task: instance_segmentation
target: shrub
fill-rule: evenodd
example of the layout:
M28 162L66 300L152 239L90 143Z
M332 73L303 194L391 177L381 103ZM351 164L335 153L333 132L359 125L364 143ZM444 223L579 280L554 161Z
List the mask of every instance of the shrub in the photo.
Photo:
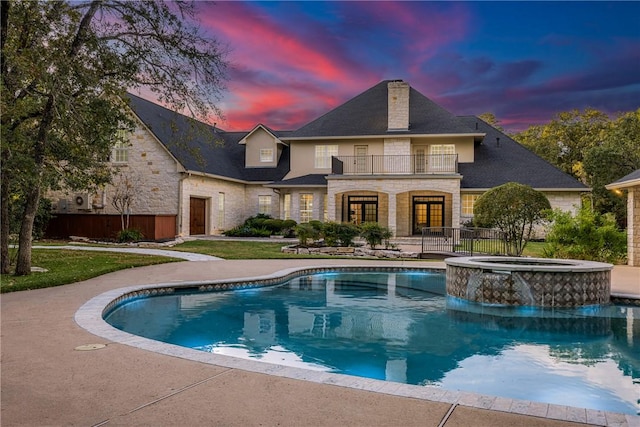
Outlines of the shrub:
M494 227L506 233L508 254L520 256L532 233L534 225L542 221L547 211L551 208L548 200L544 194L528 186L513 182L510 182L494 188L488 191L478 198L474 206L474 223L480 227Z
M381 244L383 241L387 242L387 248L388 246L388 241L392 236L391 231L386 227L382 226L376 222L364 222L360 227L360 236L364 238L371 248L371 249L375 249L377 245Z
M256 214L258 215L246 219L243 224L225 231L223 234L232 237L268 237L274 234L280 234L284 236L292 236L296 222L292 220L285 220L277 219L265 214Z
M310 240L316 240L319 238L320 234L317 229L316 229L309 223L300 223L295 228L295 232L299 240L299 244L303 246L308 246Z
M136 229L125 229L120 231L119 231L116 238L117 242L123 243L140 241L144 237L141 231Z
M323 224L322 234L326 245L331 246L351 246L355 237L359 235L360 231L359 227L350 223L327 222Z
M612 214L600 214L594 211L589 205L585 205L577 213L574 218L571 213L555 210L551 214L552 224L546 238L547 243L543 250L543 257L572 258L614 263L623 260L626 254L626 232L618 230L615 218Z

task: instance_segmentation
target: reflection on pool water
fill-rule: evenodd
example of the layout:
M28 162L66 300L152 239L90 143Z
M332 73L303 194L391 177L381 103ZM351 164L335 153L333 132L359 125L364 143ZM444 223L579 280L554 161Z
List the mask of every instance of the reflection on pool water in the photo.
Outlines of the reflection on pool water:
M104 319L118 329L156 340L210 352L280 364L411 384L426 385L498 396L632 414L640 412L640 308L613 305L575 309L554 309L484 306L445 296L445 278L443 273L416 272L332 272L300 276L276 286L231 291L198 293L177 292L170 295L125 300L107 313Z

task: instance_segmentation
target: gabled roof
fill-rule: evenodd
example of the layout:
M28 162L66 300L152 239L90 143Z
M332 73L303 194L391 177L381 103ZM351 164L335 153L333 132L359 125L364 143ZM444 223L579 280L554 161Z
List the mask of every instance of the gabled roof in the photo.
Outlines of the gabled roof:
M277 143L286 146L286 144L281 141L279 136L286 135L291 132L282 132L275 131L268 127L260 123L259 123L250 131L246 133L244 137L238 142L241 144L246 144L246 138L247 138L259 129L261 129L265 131L277 139Z
M242 181L250 181L265 182L281 180L289 171L289 148L284 146L277 168L245 168L244 164L245 156L245 145L239 144L240 140L246 136L248 132L226 132L173 111L134 95L128 94L131 108L138 117L177 160L184 168L190 171L229 178ZM288 132L269 131L280 138Z
M639 169L617 180L612 183L605 186L605 188L610 190L615 189L625 188L635 186L640 186L640 169Z
M459 117L469 127L475 129L477 122L478 130L486 134L482 143L474 148L474 163L459 163L459 172L463 177L461 184L461 189L487 189L510 182L516 182L527 185L537 189L581 190L588 191L586 186L571 176L565 173L503 133L478 118L474 116Z
M409 99L409 131L388 131L388 84L392 80L385 80L339 106L288 135L286 139L299 139L321 137L336 137L401 135L458 134L467 134L474 135L478 133L464 123L458 118L423 95L415 89L410 88Z

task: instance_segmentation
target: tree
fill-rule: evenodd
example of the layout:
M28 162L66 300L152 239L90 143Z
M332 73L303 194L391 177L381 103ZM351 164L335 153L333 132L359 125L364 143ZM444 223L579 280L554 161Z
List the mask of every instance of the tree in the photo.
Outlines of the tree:
M225 52L215 40L201 34L196 24L197 9L195 3L177 2L96 0L87 2L47 1L3 1L1 5L1 93L2 227L2 273L8 273L8 228L5 217L14 193L19 193L26 200L21 217L18 255L15 273L21 275L30 274L33 223L39 200L46 190L64 187L74 190L93 189L110 181L110 171L105 167L117 130L132 129L133 121L126 111L124 100L125 90L146 87L171 108L205 121L221 113L216 106L225 76Z
M597 213L611 212L618 219L618 225L624 229L626 225L627 212L626 207L626 199L623 195L614 193L606 189L606 185L640 168L640 108L634 112L630 112L620 116L612 123L601 144L594 146L585 153L583 161L583 168L588 185L592 188L593 202L593 207Z
M624 198L610 193L604 186L635 170L640 168L640 150L637 145L640 140L640 109L619 115L615 120L611 120L605 113L592 109L587 109L582 112L575 110L558 114L549 124L534 126L512 137L565 172L570 174L592 188L593 206L598 213L613 212L622 227L626 222L626 213Z
M586 151L602 142L610 125L610 119L606 114L594 109L586 109L582 112L578 110L559 113L549 124L532 126L523 132L513 135L516 140L565 172L572 175L586 183L582 168L583 155Z
M496 129L504 133L504 129L500 126L500 122L493 113L489 112L485 112L485 113L479 115L478 118L479 118Z
M495 227L504 232L507 239L507 251L509 255L520 256L526 244L530 239L534 226L544 218L544 212L552 207L544 194L528 186L513 182L509 182L488 191L479 197L474 205L474 223L479 226Z
M121 218L121 230L124 231L129 229L129 224L131 209L135 203L140 191L142 184L140 176L131 171L127 171L119 170L116 174L113 184L113 193L111 197L111 204L118 213L119 211Z

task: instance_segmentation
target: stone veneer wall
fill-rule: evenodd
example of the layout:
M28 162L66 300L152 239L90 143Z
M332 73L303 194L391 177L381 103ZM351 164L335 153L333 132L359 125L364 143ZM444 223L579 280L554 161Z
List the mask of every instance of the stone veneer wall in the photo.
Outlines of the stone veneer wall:
M411 192L438 192L450 194L451 202L452 224L460 224L460 177L443 176L430 178L400 177L385 176L384 179L353 177L346 179L328 179L328 185L329 203L328 208L329 220L334 221L342 220L336 216L338 211L336 204L337 195L345 193L363 191L372 191L388 195L388 214L387 218L388 226L395 236L410 235L411 231L410 225L406 225L406 212L410 212L411 206L406 206L406 200L401 194Z
M178 201L180 176L177 163L146 128L138 126L130 138L131 144L128 150L128 162L120 165L113 165L126 173L131 173L139 183L140 191L136 191L132 208L133 214L156 215L178 215ZM75 202L76 192L60 191L48 193L47 197L51 199L55 210L58 206L58 199L67 200L67 213L119 214L111 205L111 198L114 192L114 186L107 186L104 190L90 195L93 206L104 206L100 208L93 208L89 211L79 209Z
M498 272L488 271L478 267L466 267L447 265L446 280L446 287L448 295L475 302L492 304L545 306L550 307L572 307L601 304L607 304L610 300L611 271L526 271Z
M640 266L640 185L629 189L627 197L627 206L628 224L627 228L628 256L628 265L633 266Z

